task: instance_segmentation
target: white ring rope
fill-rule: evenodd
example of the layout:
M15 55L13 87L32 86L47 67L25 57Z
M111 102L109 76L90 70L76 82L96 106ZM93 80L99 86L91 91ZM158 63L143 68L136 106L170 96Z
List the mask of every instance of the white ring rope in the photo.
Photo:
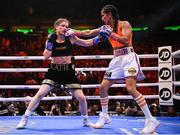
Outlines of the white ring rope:
M47 68L0 68L0 72L46 72L47 70ZM44 56L0 56L0 60L44 60ZM0 89L39 89L40 87L40 85L0 85ZM86 59L84 60L91 59L111 59L115 56L111 55L94 55L92 56L74 56L75 58L75 60L79 60ZM24 97L15 97L11 98L0 98L0 101L7 101L5 102L14 101L24 101L31 100L31 99ZM58 96L56 97L45 97L41 100L72 100L72 96ZM104 67L101 68L76 68L76 71L105 71L108 69ZM159 83L141 83L137 84L138 87L155 86L159 86ZM138 54L139 58L158 58L158 54L148 54L144 55L139 55ZM109 99L133 99L132 96L109 96ZM101 85L99 84L91 84L87 85L81 85L82 88L97 88ZM159 97L159 95L145 95L143 96L147 99L158 99ZM158 70L158 67L141 67L143 71L144 70ZM179 58L180 50L173 52L172 55L175 58ZM100 99L100 96L86 96L87 99L92 100L96 99ZM125 84L114 84L110 87L125 87ZM173 69L180 69L180 64L172 66ZM176 86L180 86L180 82L176 81L172 83ZM173 98L179 100L180 100L180 96L174 95L173 94Z
M39 89L40 87L40 85L0 85L0 89ZM159 83L138 83L137 86L140 87L147 87L150 86L148 87L155 86L159 86ZM81 85L81 88L97 88L101 85L99 84L89 84L85 85ZM110 87L125 87L125 84L114 84Z
M0 72L47 72L48 68L0 68ZM76 71L105 71L108 69L104 67L95 67L93 68L75 68ZM140 68L144 71L157 71L158 69L158 67L142 67ZM175 70L180 70L180 64L176 65L175 64L172 68Z
M0 102L5 101L5 102L20 101L29 101L33 98L27 97L29 98L23 97L14 97L12 98L0 98ZM44 97L42 100L48 101L53 100L72 100L72 96L57 96L55 97ZM133 99L133 97L129 95L127 96L108 96L110 100L111 99ZM157 95L145 95L143 96L147 99L157 99L160 97ZM100 96L86 96L85 95L86 99L91 100L99 100L100 98Z
M176 86L180 86L180 81L175 81L172 83Z
M175 64L172 68L175 70L180 70L180 64L176 65Z
M44 60L44 56L0 56L0 60ZM90 56L92 55L86 56L87 55L83 56L84 55L80 56L74 56L75 60L81 60L86 59L84 60L91 59L111 59L115 56L111 55L94 55ZM158 55L156 54L146 54L144 55L138 55L140 59L141 58L158 58Z
M47 72L48 68L0 68L0 72ZM76 71L106 71L107 69L108 68L102 67L97 67L97 68L95 67L93 68L75 68ZM158 67L142 67L141 69L145 71L159 70L158 69Z
M29 101L33 98L27 97L29 98L25 97L15 97L11 98L0 98L0 102L6 102L21 101ZM56 100L72 100L72 96L58 96L54 97L43 97L42 101L43 100L45 101ZM123 96L124 95L120 96L108 96L110 100L111 99L125 99L123 100L129 99L133 99L133 97L129 95L127 96ZM144 95L145 99L158 99L159 97L159 95ZM99 100L100 98L100 96L86 96L86 99L91 100ZM173 94L173 98L179 100L180 100L180 96L174 95Z
M0 56L0 60L44 60L44 56ZM91 59L111 59L115 56L111 55L94 55L90 56L92 55L86 56L87 55L83 55L81 56L74 56L75 60L81 60L86 59L84 60ZM143 58L158 58L158 54L143 54L138 55L140 59ZM174 56L174 57L180 54L180 50L174 52L173 51L172 56Z
M180 96L174 95L173 94L173 99L180 100Z
M180 50L176 50L178 51L172 52L172 56L176 58L180 58L179 54L180 56Z
M44 60L44 56L0 56L0 60ZM90 59L111 59L115 56L111 55L99 55L85 56L81 55L83 56L74 56L75 60ZM158 58L158 54L147 54L143 55L142 54L138 55L139 57L140 58ZM180 50L178 50L172 53L173 58L174 57L178 56L179 54L180 56Z
M22 101L29 101L33 98L27 97L29 98L23 97L15 97L11 98L0 98L0 102L7 102ZM57 96L55 97L45 97L41 100L47 101L56 100L72 100L72 96ZM124 95L120 96L108 96L110 100L111 99L125 99L123 100L129 99L133 99L133 97L129 95L127 96L123 96ZM159 97L159 95L145 95L143 96L147 99L158 99ZM91 100L99 100L100 98L100 96L86 96L86 99ZM180 96L174 95L173 94L173 98L179 100L180 100Z

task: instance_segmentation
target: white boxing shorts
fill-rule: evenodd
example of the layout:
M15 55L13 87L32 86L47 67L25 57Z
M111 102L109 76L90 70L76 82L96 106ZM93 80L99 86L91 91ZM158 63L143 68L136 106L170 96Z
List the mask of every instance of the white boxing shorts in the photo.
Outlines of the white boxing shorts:
M138 55L134 52L132 47L127 47L125 48L114 50L114 57L110 62L107 70L104 77L106 79L116 79L123 80L128 77L133 76L134 76L138 79L136 80L143 80L145 77L141 69L139 60Z

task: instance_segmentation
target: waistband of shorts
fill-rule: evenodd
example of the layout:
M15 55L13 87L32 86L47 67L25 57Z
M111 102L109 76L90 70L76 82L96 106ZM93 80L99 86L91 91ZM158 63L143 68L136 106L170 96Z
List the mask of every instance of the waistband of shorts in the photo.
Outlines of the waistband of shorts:
M73 64L72 63L68 64L57 64L51 63L50 65L50 69L58 71L66 71L74 69L73 68Z
M116 57L129 54L130 53L134 52L134 51L133 47L123 47L125 48L115 49L113 52L114 56Z

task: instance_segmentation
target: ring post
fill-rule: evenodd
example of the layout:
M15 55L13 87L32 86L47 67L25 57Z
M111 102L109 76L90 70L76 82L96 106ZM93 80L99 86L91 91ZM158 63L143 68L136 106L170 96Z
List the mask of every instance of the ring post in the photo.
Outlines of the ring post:
M158 65L159 69L158 70L159 86L159 101L160 105L173 105L173 85L172 80L173 82L172 75L172 47L170 46L166 46L162 47L159 47L158 50Z

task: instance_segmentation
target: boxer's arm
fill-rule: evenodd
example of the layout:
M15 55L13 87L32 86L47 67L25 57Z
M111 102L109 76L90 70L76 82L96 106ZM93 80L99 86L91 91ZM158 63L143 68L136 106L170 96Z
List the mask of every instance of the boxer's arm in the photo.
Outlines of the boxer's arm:
M43 55L45 59L49 59L47 58L51 57L53 45L54 44L48 41L50 40L47 40L45 44L45 50L43 51Z
M97 36L99 34L100 30L100 28L96 28L98 29L86 30L80 32L81 37L90 37Z
M93 37L98 35L100 31L100 28L95 29L91 30L87 30L81 31L69 28L70 29L67 29L65 36L67 37L71 37L75 36L80 37Z
M43 52L44 59L46 60L50 58L51 57L52 51L47 50L46 48Z
M125 21L122 25L122 36L120 36L116 33L112 32L109 37L112 38L112 39L124 44L129 44L131 36L132 36L132 28L130 24L128 23L130 22Z
M72 44L75 44L80 46L89 47L95 45L96 45L101 42L107 39L105 38L107 37L103 37L99 35L93 38L89 39L86 40L82 39L81 39L77 37L71 37L70 40Z

